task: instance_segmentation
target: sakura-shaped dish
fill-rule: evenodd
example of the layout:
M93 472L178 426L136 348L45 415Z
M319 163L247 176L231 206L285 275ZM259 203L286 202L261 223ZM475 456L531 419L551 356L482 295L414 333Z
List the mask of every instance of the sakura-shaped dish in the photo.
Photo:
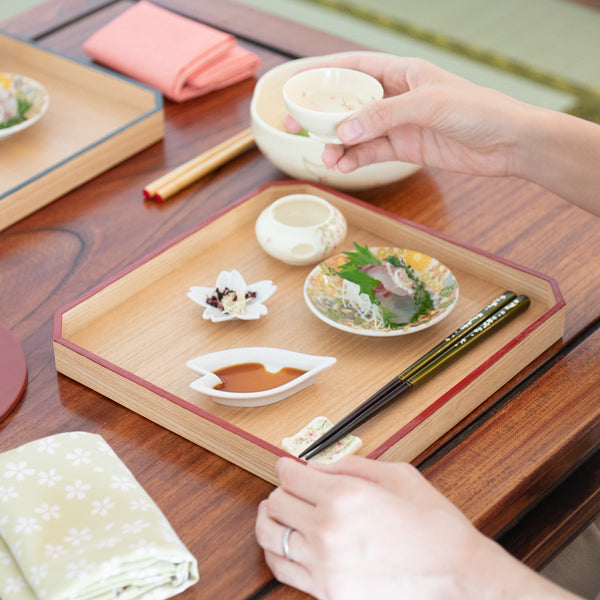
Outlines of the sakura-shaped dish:
M236 270L222 271L217 278L216 284L212 287L191 286L187 295L191 300L204 307L203 318L215 322L225 321L234 319L249 320L257 319L268 312L267 308L263 303L276 291L276 287L269 279L247 285L242 275Z

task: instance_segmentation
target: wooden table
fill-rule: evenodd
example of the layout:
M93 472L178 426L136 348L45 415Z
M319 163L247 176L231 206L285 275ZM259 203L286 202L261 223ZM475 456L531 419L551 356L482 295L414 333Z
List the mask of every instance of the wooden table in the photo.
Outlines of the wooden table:
M78 296L263 183L286 178L255 148L162 205L141 199L141 188L150 180L247 126L254 80L247 80L220 92L178 105L166 102L166 138L0 233L0 319L23 344L30 377L25 395L12 414L0 425L0 451L64 430L83 430L102 434L161 508L199 562L201 583L182 594L181 598L292 598L302 595L273 581L252 533L257 506L273 486L56 372L51 344L53 313ZM478 410L415 461L430 481L453 500L483 532L500 540L513 554L539 569L599 512L600 342L597 264L600 253L600 221L539 188L514 179L486 179L424 169L400 183L354 194L358 198L557 279L567 304L565 336L497 392ZM243 45L257 52L262 60L261 73L290 58L355 48L355 44L227 1L161 0L159 4L237 35ZM5 29L86 62L81 42L132 3L121 0L52 0L3 24Z

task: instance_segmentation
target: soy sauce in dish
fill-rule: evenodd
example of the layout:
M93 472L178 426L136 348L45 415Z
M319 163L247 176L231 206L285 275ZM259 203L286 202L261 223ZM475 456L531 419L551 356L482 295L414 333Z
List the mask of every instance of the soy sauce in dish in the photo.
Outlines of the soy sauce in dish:
M243 363L224 367L213 372L222 380L222 384L217 384L214 389L227 392L242 393L255 392L268 390L282 385L298 377L306 372L305 370L288 367L284 367L280 370L276 372L269 372L261 363Z

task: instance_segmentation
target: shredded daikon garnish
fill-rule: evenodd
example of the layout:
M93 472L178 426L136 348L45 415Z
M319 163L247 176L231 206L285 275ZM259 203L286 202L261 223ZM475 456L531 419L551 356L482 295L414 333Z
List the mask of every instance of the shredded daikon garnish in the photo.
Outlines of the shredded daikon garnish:
M226 287L223 290L216 288L213 294L206 299L207 305L214 306L225 313L232 314L245 314L247 305L256 297L256 293L248 291L240 291L232 290Z
M234 292L226 295L221 300L224 312L231 314L242 314L246 311L246 307L250 299L248 298L242 297L238 294Z
M386 327L381 310L378 305L372 303L368 295L364 293L360 293L360 286L352 282L346 280L342 280L341 299L344 305L355 310L373 329L380 329Z

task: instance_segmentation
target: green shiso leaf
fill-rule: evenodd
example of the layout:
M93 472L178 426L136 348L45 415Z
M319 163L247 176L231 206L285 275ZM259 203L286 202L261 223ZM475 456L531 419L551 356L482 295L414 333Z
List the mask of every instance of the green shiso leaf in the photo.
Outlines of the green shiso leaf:
M375 264L381 264L379 260L375 257L367 246L361 247L354 241L356 252L344 252L343 254L348 258L348 262L340 266L337 270L333 269L330 270L332 275L337 275L353 283L357 284L360 288L360 292L368 295L371 303L379 305L379 301L375 296L373 289L382 283L364 272L357 267L361 266Z
M356 266L363 265L361 266L370 265L381 264L381 261L374 256L368 246L362 247L354 241L353 243L356 250L355 252L346 252L342 253L350 260L345 266L349 264Z

